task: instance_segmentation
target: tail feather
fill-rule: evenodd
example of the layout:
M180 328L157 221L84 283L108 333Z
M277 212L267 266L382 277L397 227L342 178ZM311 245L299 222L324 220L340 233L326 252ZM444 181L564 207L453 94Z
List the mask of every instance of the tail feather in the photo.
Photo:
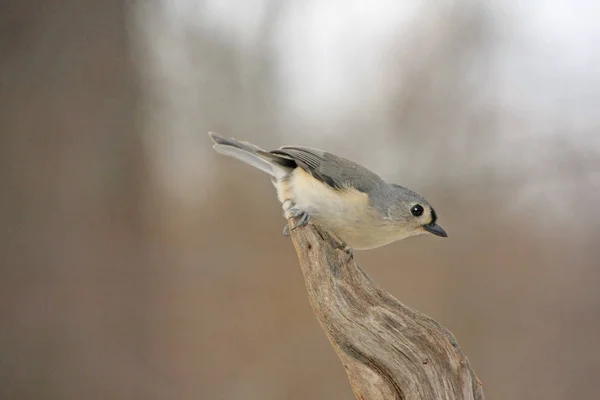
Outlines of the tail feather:
M290 169L296 167L295 162L287 158L272 154L253 144L221 136L213 132L208 132L215 143L213 147L217 152L237 159L263 171L278 179L288 174Z
M257 152L261 151L264 152L265 150L255 145L248 142L239 141L233 138L224 137L214 132L209 132L209 135L213 140L216 144L226 145L231 146L245 150L249 152Z

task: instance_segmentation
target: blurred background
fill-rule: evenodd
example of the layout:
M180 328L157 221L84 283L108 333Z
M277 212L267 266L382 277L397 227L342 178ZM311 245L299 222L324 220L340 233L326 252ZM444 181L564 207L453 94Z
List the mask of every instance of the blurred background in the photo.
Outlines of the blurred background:
M211 130L273 148L292 143L322 148L363 163L387 179L416 190L432 202L450 238L416 237L355 256L367 273L402 302L437 319L454 333L492 399L580 399L597 397L600 372L600 82L600 5L595 1L540 0L472 1L313 0L301 2L275 0L28 1L0 1L0 399L352 399L345 372L311 312L293 245L280 234L285 222L268 176L212 151L207 131Z

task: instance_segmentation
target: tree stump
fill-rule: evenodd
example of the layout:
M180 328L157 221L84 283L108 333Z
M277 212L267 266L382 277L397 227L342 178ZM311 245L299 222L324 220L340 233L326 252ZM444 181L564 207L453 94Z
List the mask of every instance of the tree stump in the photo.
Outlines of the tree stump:
M398 399L407 400L454 400L484 400L482 385L459 346L452 333L433 319L404 305L376 284L339 245L335 239L317 227L310 224L291 231L291 235L300 263L312 309L345 368L355 396L360 400Z

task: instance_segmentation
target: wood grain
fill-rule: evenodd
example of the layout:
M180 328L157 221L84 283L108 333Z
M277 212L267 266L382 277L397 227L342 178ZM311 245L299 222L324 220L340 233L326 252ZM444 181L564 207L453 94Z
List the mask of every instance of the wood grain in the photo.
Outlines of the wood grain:
M292 231L292 239L299 259L312 309L344 366L356 398L361 400L400 399L409 400L440 399L484 399L482 385L451 332L431 318L404 305L380 287L342 250L334 239L318 228L310 224Z

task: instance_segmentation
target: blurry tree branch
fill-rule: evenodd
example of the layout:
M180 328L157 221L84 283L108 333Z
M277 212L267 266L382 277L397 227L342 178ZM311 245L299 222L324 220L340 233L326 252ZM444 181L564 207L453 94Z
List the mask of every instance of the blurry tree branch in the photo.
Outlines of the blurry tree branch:
M335 240L314 226L309 225L292 231L292 239L297 252L305 280L310 302L314 312L345 368L356 398L363 400L394 399L484 399L482 385L456 341L452 333L431 318L404 305L377 285L348 255L336 245Z

